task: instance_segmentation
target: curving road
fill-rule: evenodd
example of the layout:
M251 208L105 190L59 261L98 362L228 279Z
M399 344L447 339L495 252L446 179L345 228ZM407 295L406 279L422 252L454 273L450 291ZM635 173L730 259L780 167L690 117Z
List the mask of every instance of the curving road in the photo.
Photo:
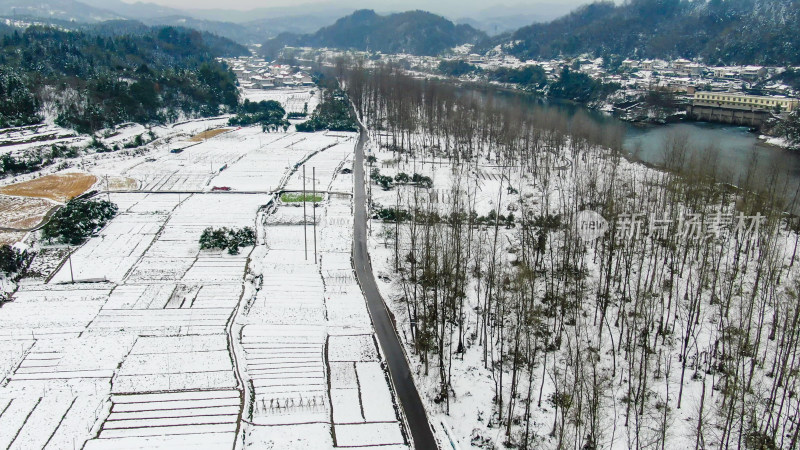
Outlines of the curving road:
M413 380L408 363L388 311L375 283L370 260L367 251L366 228L366 209L367 201L364 180L364 146L367 139L366 133L362 128L356 148L354 169L354 235L353 258L356 274L367 299L368 307L379 342L387 361L390 374L409 426L414 445L417 450L433 450L438 448L422 402Z

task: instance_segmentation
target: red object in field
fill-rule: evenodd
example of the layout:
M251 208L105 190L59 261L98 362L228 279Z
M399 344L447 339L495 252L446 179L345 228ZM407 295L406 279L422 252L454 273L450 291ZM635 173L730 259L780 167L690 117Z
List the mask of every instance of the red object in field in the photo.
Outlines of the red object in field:
M217 187L219 186L214 186L212 189L212 191L229 191L232 189L229 187L225 186Z

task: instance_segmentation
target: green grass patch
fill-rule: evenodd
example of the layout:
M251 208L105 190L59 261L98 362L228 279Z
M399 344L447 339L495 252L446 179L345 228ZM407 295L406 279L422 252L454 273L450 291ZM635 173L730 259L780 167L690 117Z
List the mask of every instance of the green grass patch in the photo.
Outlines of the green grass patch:
M302 193L283 193L280 198L282 202L286 203L301 202L321 202L324 198L320 195L307 194L303 195Z

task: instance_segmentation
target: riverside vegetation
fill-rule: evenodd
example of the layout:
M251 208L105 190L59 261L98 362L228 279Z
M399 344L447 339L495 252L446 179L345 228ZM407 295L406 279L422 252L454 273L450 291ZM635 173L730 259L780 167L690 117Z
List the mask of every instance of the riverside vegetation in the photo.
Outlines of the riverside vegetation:
M798 190L779 167L768 167L753 158L735 188L719 182L718 150L692 153L686 139L676 134L664 144L665 170L654 170L623 159L620 133L597 127L578 115L570 120L545 112L530 114L519 108L458 95L457 88L445 82L415 79L390 66L369 69L339 66L342 83L373 139L399 167L427 162L445 163L452 173L451 184L435 189L386 183L385 189L397 189L395 204L379 215L393 239L390 264L397 305L412 325L412 351L422 366L423 385L437 386L427 392L445 415L468 394L456 389L458 379L477 371L492 380L493 392L486 416L477 413L471 444L486 448L501 445L522 448L606 448L617 444L633 448L798 448L800 433L800 357L800 276L797 254L799 220L786 212L795 210ZM516 212L511 227L497 213L480 221L473 211L479 189L475 174L485 164L502 168L503 178L496 203ZM582 240L575 222L578 210L593 209L611 221L608 231L595 241ZM630 225L632 214L641 214L640 228ZM742 217L758 218L742 227ZM709 232L718 217L728 218ZM699 228L686 229L690 217Z

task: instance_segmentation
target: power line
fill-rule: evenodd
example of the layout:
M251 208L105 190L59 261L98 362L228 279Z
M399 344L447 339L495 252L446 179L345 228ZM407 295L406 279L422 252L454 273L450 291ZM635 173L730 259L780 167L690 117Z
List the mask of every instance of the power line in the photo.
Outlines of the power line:
M316 224L316 184L315 167L312 167L312 201L313 223L313 229L314 249L314 253L315 263L318 262L317 257L317 247Z
M303 188L303 193L302 197L303 205L303 214L304 236L304 242L305 260L307 260L307 252L308 248L307 241L307 223L306 216L307 218L306 211L306 176L305 165L303 165L303 180L302 184Z

